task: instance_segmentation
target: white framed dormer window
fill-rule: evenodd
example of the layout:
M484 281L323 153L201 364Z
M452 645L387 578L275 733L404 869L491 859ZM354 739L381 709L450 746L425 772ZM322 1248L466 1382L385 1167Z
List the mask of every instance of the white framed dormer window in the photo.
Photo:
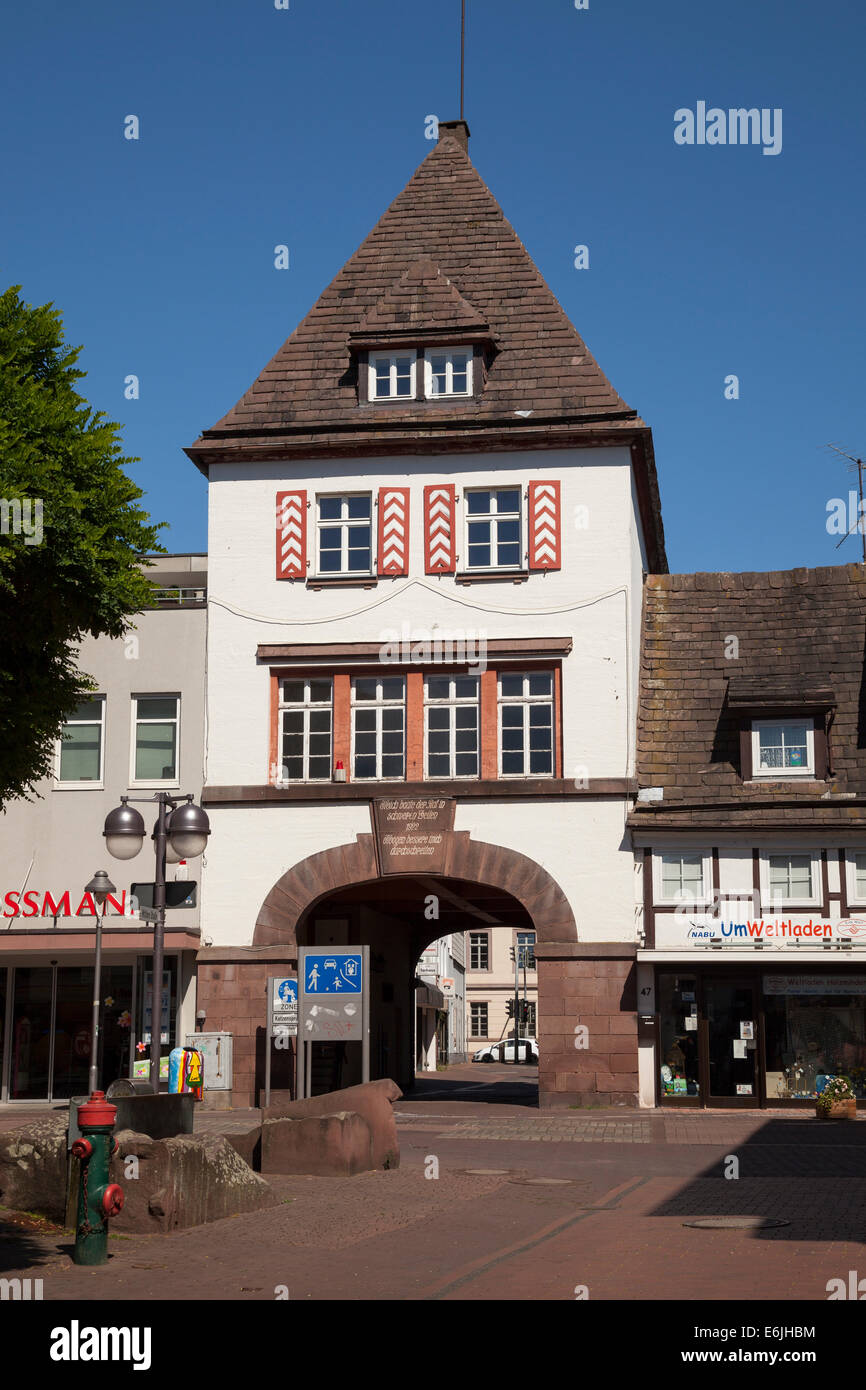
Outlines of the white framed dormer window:
M762 905L769 911L793 904L812 906L820 904L820 855L818 850L784 851L762 851L760 868Z
M368 493L335 495L319 495L316 500L318 577L368 575L372 573L373 548L372 533L372 495Z
M426 350L424 358L424 375L425 395L426 399L438 399L444 397L470 397L473 391L473 354L470 348L454 349L441 348Z
M465 537L464 550L467 570L518 570L521 566L522 491L520 485L494 488L465 488Z
M401 399L408 400L414 399L416 391L417 351L380 352L371 353L369 357L369 387L368 400L375 401Z
M130 786L178 785L179 779L180 695L147 695L132 696L130 775Z
M553 674L549 670L527 673L501 672L498 678L500 775L524 777L554 775L553 717L554 707Z
M425 775L430 778L477 778L479 773L479 679L475 676L444 676L425 677Z
M405 676L389 677L358 677L352 679L352 780L405 779L405 705L406 687Z
M330 678L290 678L280 680L280 776L283 781L328 781L332 774L332 682Z
M692 903L703 906L709 901L712 876L710 852L702 848L670 848L654 855L654 896L656 904Z
M95 695L80 703L64 724L55 747L55 785L66 789L99 788L103 786L105 719L105 696Z
M815 776L814 721L803 719L789 720L752 720L752 779L773 779Z

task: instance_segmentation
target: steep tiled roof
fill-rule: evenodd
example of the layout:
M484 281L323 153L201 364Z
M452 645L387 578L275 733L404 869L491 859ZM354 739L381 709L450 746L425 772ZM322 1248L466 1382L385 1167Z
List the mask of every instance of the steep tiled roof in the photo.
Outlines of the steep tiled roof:
M414 333L423 334L438 330L459 333L465 333L489 328L485 316L473 308L428 256L415 260L392 286L363 317L357 329L350 334L350 339L377 336L404 335Z
M637 804L630 820L634 827L715 824L726 826L831 824L856 828L866 825L866 690L864 686L864 640L866 636L866 570L860 564L783 572L649 576L645 586L637 756L639 786L663 788L663 800ZM836 704L829 737L831 765L828 782L742 783L739 760L739 732L749 700L770 701L777 681L780 707L801 698L803 707Z

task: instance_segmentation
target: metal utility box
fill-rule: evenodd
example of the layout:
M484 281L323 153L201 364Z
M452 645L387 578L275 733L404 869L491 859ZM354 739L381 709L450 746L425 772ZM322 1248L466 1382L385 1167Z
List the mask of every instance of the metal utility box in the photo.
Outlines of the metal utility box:
M233 1035L228 1032L196 1032L186 1035L184 1042L185 1047L197 1048L204 1056L203 1081L204 1091L219 1091L230 1092L232 1088L233 1056Z

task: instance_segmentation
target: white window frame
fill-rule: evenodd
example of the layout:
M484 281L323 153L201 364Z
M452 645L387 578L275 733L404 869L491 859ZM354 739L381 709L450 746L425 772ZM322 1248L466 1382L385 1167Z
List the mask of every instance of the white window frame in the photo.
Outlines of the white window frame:
M814 720L806 717L802 718L768 719L753 720L751 726L752 750L752 780L787 780L799 778L815 778L815 769ZM807 765L802 768L792 768L762 769L760 765L760 733L762 729L777 727L789 728L806 726Z
M437 672L432 672L424 676L424 777L433 780L479 780L481 771L481 689L480 678L476 676L470 677L458 673L439 676ZM474 707L476 714L476 771L472 773L457 773L455 769L457 756L456 741L456 710L462 707ZM449 710L449 771L444 774L429 772L429 711L436 708ZM449 680L449 697L428 697L428 679L445 679ZM469 678L476 682L476 693L474 697L450 694L456 680Z
M391 401L411 403L416 399L417 391L418 353L416 348L406 348L408 349L377 352L370 352L368 359L368 401L373 404ZM398 358L407 358L411 359L410 374L410 393L401 395L396 394L397 374L396 363ZM389 362L389 384L391 388L390 394L386 396L376 394L377 376L377 365L383 362Z
M489 1014L489 1001L470 1000L469 1034L470 1040L475 1039L483 1039L489 1037L489 1029L490 1025ZM484 1020L486 1027L484 1032L474 1032L474 1026L475 1022L474 1013L476 1009L485 1011L484 1016Z
M514 947L518 965L521 973L523 969L521 953L527 950L531 953L533 963L526 965L527 976L537 971L535 952L535 947L537 943L537 932L530 929L515 929ZM532 943L520 943L519 939L520 935L532 935Z
M556 777L557 730L556 723L556 686L555 673L552 669L540 671L523 671L504 668L497 672L497 742L498 774L501 779L540 779ZM522 706L525 711L533 704L549 704L551 711L551 769L545 772L531 772L528 767L530 761L529 732L531 727L525 712L523 722L525 771L520 772L504 772L503 767L503 752L515 750L503 750L503 728L502 711L505 706ZM507 676L520 677L525 683L532 675L549 674L551 681L550 695L502 696L502 677Z
M471 930L467 933L469 937L468 948L468 960L467 971L477 973L488 973L492 968L492 962L491 937L490 932L482 930L475 931ZM486 943L487 966L476 966L472 964L472 952L473 948L472 939L472 935L483 937Z
M101 707L99 753L99 778L93 781L69 780L60 780L61 767L62 735L64 727L70 724L92 725L98 722L92 719L80 719L70 718L65 720L55 744L54 784L56 790L104 790L105 765L106 699L105 694L96 692L86 695L78 704L93 701L99 701Z
M333 780L334 750L334 685L332 677L321 675L298 676L284 675L279 677L278 700L278 780L280 784L299 785L303 784L320 785ZM309 777L310 755L310 712L327 709L330 716L330 733L329 768L327 777ZM299 778L283 776L283 739L284 733L283 714L288 711L303 713L302 737L303 741L303 776ZM303 681L304 693L303 701L285 700L283 694L283 683L292 680ZM311 681L327 681L330 686L330 699L326 701L312 701L310 695Z
M140 692L131 696L131 726L130 749L129 780L128 784L130 788L142 788L179 787L180 783L181 694L169 692ZM158 723L162 724L172 722L170 719L138 719L138 700L161 699L175 701L175 764L176 774L173 778L157 779L136 779L135 773L137 742L137 732L139 724Z
M862 849L851 847L845 849L845 867L847 878L847 899L849 906L866 907L866 883L862 893L858 891L857 876L858 876L857 863L858 854L864 858L864 875L866 875L866 848Z
M512 573L521 571L523 567L524 525L524 506L523 487L521 483L504 482L492 484L474 485L463 489L463 513L464 571L468 573ZM499 513L495 510L497 498L491 497L492 512L469 514L469 496L487 491L492 494L508 490L517 492L518 502L517 511L500 514L503 520L513 521L516 517L518 524L517 561L509 564L491 563L487 565L475 565L471 564L469 533L470 523L490 521L490 543L491 560L497 549L498 525ZM502 542L509 545L514 542Z
M373 493L365 491L351 491L338 493L322 492L315 495L315 534L316 578L362 578L374 575L376 562ZM370 563L368 569L348 569L349 554L348 535L349 526L369 525L370 537ZM341 528L341 547L340 552L341 568L337 570L326 570L321 567L321 530ZM343 503L348 511L349 498L363 497L370 502L369 518L342 517ZM339 499L341 506L341 516L336 519L321 519L319 513L319 501Z
M762 913L767 913L798 905L810 908L821 906L823 900L820 850L807 847L795 847L781 845L762 849L760 853L760 889ZM770 882L770 858L775 856L804 856L810 859L810 896L774 898Z
M407 764L407 679L405 673L351 677L351 725L350 760L352 782L362 783L405 781ZM402 710L403 758L403 773L397 777L382 772L383 746L383 732L394 732L383 730L382 711L397 708ZM364 777L356 774L356 715L359 710L371 710L376 712L375 743L376 772L374 777ZM376 680L377 692L375 700L356 701L356 681L360 680ZM382 693L383 680L400 679L403 683L402 697L386 698Z
M653 876L654 906L667 907L675 907L684 904L693 905L695 910L704 910L710 907L713 901L712 872L712 854L710 849L700 845L678 844L670 844L653 850ZM701 860L701 893L692 898L681 893L671 897L664 894L663 860L667 857L680 859L685 856L698 856Z
M458 347L429 348L425 352L423 361L425 398L429 400L458 399L472 398L473 392L473 370L474 358L472 346ZM454 391L453 386L453 357L458 354L467 358L466 370L467 386L466 391ZM434 375L432 361L433 356L444 356L446 360L446 388L444 392L433 392Z

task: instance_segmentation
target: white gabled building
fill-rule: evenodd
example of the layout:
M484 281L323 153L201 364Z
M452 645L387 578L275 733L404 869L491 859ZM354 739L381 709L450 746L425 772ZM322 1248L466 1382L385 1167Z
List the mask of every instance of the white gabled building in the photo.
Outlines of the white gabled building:
M642 588L645 571L666 569L650 431L606 380L468 158L468 127L451 121L409 183L238 404L186 452L209 477L208 729L205 804L213 826L206 867L199 998L208 1026L234 1032L236 1104L257 1098L263 1075L264 979L295 967L298 944L368 943L372 961L372 1075L412 1078L414 964L432 940L480 923L536 933L542 1104L637 1103L634 863L624 830L633 784ZM357 1078L355 1056L334 1050L332 1085ZM575 1049L575 1026L589 1020L592 1047ZM286 1058L275 1063L274 1086L290 1085Z

